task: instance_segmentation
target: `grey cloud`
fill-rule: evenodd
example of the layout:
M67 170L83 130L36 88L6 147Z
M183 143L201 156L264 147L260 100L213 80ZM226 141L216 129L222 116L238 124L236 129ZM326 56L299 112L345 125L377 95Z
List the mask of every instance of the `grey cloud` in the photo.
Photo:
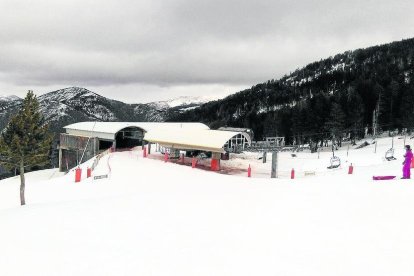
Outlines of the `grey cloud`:
M414 32L414 5L408 1L358 1L354 0L346 1L275 1L261 0L251 1L185 0L153 1L111 0L102 2L89 0L61 1L40 0L36 1L0 1L0 79L4 87L35 85L44 87L65 84L81 84L97 87L136 86L182 87L186 85L224 85L228 87L250 86L258 82L278 77L310 62L350 49L411 37Z

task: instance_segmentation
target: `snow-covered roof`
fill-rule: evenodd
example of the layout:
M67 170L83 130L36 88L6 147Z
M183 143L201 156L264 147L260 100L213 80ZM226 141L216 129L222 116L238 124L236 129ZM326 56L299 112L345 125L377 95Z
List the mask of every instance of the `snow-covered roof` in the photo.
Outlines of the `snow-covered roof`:
M195 129L187 130L173 132L163 131L163 130L147 132L144 137L144 140L155 143L157 143L165 147L179 149L192 149L209 151L216 152L225 152L223 148L227 141L239 134L244 136L246 135L240 132L222 131L217 130Z
M137 127L142 129L146 132L162 130L207 130L210 128L206 125L201 123L187 123L153 122L82 122L73 124L63 127L66 129L66 133L76 135L96 137L104 139L115 139L115 134L121 130L128 127Z
M143 129L145 132L144 140L151 142L158 143L166 147L180 149L190 149L203 150L217 152L224 152L223 146L233 137L239 134L244 135L250 142L250 139L242 132L211 130L205 124L199 123L177 123L155 122L80 122L63 127L66 129L66 133L79 136L97 137L103 139L114 140L117 132L128 127L137 127Z

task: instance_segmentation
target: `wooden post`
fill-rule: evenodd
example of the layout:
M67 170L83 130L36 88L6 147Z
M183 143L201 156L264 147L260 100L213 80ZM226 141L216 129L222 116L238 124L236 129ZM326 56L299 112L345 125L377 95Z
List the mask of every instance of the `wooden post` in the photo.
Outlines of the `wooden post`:
M148 156L151 152L151 143L148 143Z
M277 165L278 153L279 152L275 151L273 152L272 153L272 161L271 174L271 178L277 178Z
M266 161L267 157L267 153L265 150L263 153L263 159L262 157L263 163L266 163L267 159Z

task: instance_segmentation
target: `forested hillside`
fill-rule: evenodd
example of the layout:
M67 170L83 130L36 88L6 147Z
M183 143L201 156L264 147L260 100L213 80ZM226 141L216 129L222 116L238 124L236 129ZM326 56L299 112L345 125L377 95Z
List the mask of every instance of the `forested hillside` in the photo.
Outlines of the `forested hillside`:
M288 143L318 142L327 139L349 136L353 138L364 135L367 127L369 133L374 133L373 120L377 121L377 132L382 131L407 128L414 129L414 85L413 80L414 38L383 45L350 51L312 63L278 80L273 79L227 97L221 100L207 103L198 108L179 114L175 114L168 119L172 121L199 121L209 124L213 129L222 126L248 127L254 129L256 141L268 136L284 136Z

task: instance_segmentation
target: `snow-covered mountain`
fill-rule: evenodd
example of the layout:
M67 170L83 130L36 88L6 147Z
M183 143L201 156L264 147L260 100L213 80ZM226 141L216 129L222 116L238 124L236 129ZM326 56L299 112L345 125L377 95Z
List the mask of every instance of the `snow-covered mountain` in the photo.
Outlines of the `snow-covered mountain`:
M87 89L78 87L70 87L50 92L39 96L38 97L41 109L47 122L48 122L52 131L59 132L63 126L76 122L92 120L103 121L165 121L168 112L176 112L170 110L173 108L187 108L190 106L201 105L202 99L195 100L188 97L163 102L143 104L128 104L120 101L109 99ZM6 97L0 97L0 129L4 128L12 115L16 113L23 100L15 96L8 96Z
M10 96L0 96L0 102L9 102L18 100L22 100L17 96L13 95L8 95Z
M414 38L366 48L347 51L309 64L278 79L273 79L260 83L220 100L205 104L196 109L174 114L169 120L182 121L197 121L205 123L214 128L230 125L251 128L255 134L255 139L260 140L265 137L283 136L289 144L295 139L300 144L304 139L310 141L320 141L332 135L332 125L339 131L355 137L362 136L366 126L371 126L373 122L373 113L377 114L375 122L381 127L381 131L392 131L396 129L414 129L414 69ZM370 128L369 133L375 132Z
M63 126L73 123L83 121L150 121L154 122L166 120L169 115L173 113L178 113L195 108L212 99L207 97L181 97L166 101L153 102L144 104L128 104L117 100L109 99L87 89L78 87L70 87L51 92L38 96L40 106L46 120L49 124L52 131L59 132ZM16 96L0 97L0 129L3 129L12 115L16 113L23 100Z

